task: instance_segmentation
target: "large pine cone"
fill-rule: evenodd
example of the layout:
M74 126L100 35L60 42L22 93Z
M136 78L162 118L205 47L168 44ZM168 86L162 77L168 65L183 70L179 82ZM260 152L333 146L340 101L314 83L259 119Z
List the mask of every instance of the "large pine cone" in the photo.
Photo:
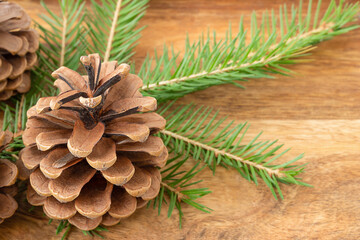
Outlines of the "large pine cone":
M34 65L37 59L36 51L39 45L38 35L36 31L30 28L31 19L21 7L14 3L4 2L0 1L0 100L5 100L9 98L17 92L22 93L29 91L31 84L29 69Z
M88 56L83 56L81 60L89 76L82 76L78 73L65 67L61 67L52 74L57 79L54 84L60 91L59 96L42 98L28 112L28 120L23 136L25 147L20 154L21 159L26 167L33 170L30 176L31 187L28 191L28 201L34 205L43 205L44 212L52 219L69 219L69 222L83 230L90 230L95 228L101 223L105 225L113 225L119 222L121 218L130 216L136 209L145 205L147 201L156 197L160 189L161 177L158 168L165 165L168 154L167 150L160 138L151 135L165 127L166 119L153 112L156 108L156 99L151 97L143 97L139 91L143 81L137 76L129 73L130 67L126 63L118 66L116 62L106 62L101 64L99 54L92 54Z
M18 174L18 170L15 164L5 159L0 159L0 223L2 223L4 219L11 217L19 206L13 197L17 192L16 186L14 186ZM13 134L9 131L3 132L3 130L0 134L0 151L4 150L5 145L7 145L12 139Z

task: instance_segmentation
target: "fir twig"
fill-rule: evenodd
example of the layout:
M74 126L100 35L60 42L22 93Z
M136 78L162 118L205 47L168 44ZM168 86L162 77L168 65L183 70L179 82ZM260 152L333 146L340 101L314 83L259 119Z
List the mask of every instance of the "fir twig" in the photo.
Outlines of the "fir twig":
M40 38L41 40L38 53L39 63L39 67L36 71L45 72L49 72L53 71L61 66L66 66L72 69L78 69L80 56L84 54L85 47L80 40L86 36L86 32L83 26L85 2L82 0L63 0L59 1L60 9L60 14L51 11L43 1L41 1L41 5L46 11L48 15L42 14L40 15L41 19L47 23L48 27L36 23L40 33Z
M304 171L305 165L293 165L293 163L302 158L302 155L282 164L274 164L274 161L283 156L289 149L277 153L283 145L275 146L276 141L258 141L261 133L244 145L243 140L249 127L247 123L238 124L234 126L233 121L223 127L226 118L217 119L218 113L212 114L212 109L202 107L198 108L192 104L181 106L171 112L167 112L171 104L160 109L160 114L165 115L167 120L166 130L160 131L160 135L169 149L175 153L181 155L190 156L196 160L200 160L206 163L209 168L215 173L217 165L234 168L246 179L258 184L258 178L262 179L270 189L276 199L278 195L283 198L279 182L310 186L302 182L298 175Z
M202 143L200 141L196 141L178 134L174 132L166 130L161 130L161 134L172 137L172 138L186 143L202 149L206 151L208 151L213 152L215 157L218 157L219 155L230 158L247 165L253 167L257 169L266 171L270 176L274 175L278 177L284 177L284 176L283 172L282 174L279 169L274 169L263 166L265 165L258 164L255 162L247 160L225 151L225 150L218 149Z
M105 62L115 60L119 62L126 62L134 54L133 49L137 43L136 42L140 37L140 32L145 28L143 27L136 29L140 19L144 16L147 6L148 0L130 1L132 0L119 0L115 1L109 0L101 0L100 4L93 0L90 3L92 3L91 11L88 11L88 15L86 23L89 36L87 47L87 51L91 53L99 53L101 57L103 57Z
M224 39L217 40L215 31L212 38L208 32L207 37L202 36L191 45L189 39L186 40L185 51L181 60L178 54L164 46L163 55L159 56L155 53L155 58L146 58L138 74L144 79L143 93L155 97L160 101L178 98L192 92L216 85L230 83L243 87L237 82L252 78L271 77L270 73L287 74L291 72L282 65L296 62L292 58L305 56L312 49L313 44L318 42L349 31L358 27L358 25L344 26L348 23L353 21L359 11L359 4L343 4L343 0L337 5L333 0L324 14L322 18L318 18L321 5L318 3L312 26L311 21L311 6L306 16L302 18L302 8L297 9L293 6L291 10L291 17L287 16L286 6L280 7L280 15L276 17L273 10L270 18L266 11L262 17L262 24L258 27L257 16L253 13L250 29L251 40L247 44L246 39L248 32L244 27L243 21L241 20L238 34L233 38L230 26ZM310 7L313 1L309 0Z
M196 185L202 182L203 180L193 181L193 178L203 170L205 166L200 167L200 161L189 170L185 170L184 165L190 157L173 152L174 157L169 159L168 160L165 168L161 171L162 175L162 180L159 195L148 203L148 207L152 205L154 209L157 208L159 216L164 204L168 205L167 216L170 218L176 208L179 215L179 225L181 228L183 215L182 208L182 203L189 205L203 212L209 213L213 210L197 202L196 200L212 192L207 188L197 188Z

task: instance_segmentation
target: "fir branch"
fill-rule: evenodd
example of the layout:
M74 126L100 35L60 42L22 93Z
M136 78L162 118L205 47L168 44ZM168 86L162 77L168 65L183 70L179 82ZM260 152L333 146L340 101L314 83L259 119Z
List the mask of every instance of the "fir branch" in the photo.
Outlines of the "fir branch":
M157 56L156 51L154 58L146 58L138 74L144 79L143 94L155 97L160 101L164 101L180 97L189 93L215 85L230 83L240 86L237 82L251 78L270 77L270 73L286 74L290 71L281 65L294 63L293 58L303 56L312 49L312 45L319 42L349 31L358 27L358 25L344 26L348 23L353 21L359 11L359 4L344 4L341 0L338 6L332 1L321 19L319 17L321 2L318 3L315 15L312 22L311 6L312 1L310 0L307 17L302 17L302 9L292 7L290 19L287 15L286 6L280 7L279 17L276 17L273 10L270 18L266 12L262 17L262 24L258 28L256 15L252 15L251 30L251 41L247 44L245 40L248 33L244 28L243 20L241 20L238 34L233 39L230 26L225 39L217 40L215 31L213 39L208 32L206 39L203 35L198 41L191 44L188 38L186 42L186 47L183 58L179 59L179 53L175 54L173 50L169 51L168 46L164 46L163 55Z
M166 167L161 171L162 177L160 192L156 198L148 202L148 208L152 205L154 209L158 209L159 216L165 203L168 207L167 214L168 218L172 216L174 210L177 209L179 216L179 225L181 229L183 215L182 208L182 203L186 204L206 213L209 213L213 210L197 202L196 200L212 192L207 188L198 188L194 186L202 182L202 180L192 181L193 178L205 168L205 166L200 167L200 162L196 163L189 171L184 166L190 156L186 156L173 152L174 157L167 160Z
M284 174L279 171L279 169L273 169L257 163L252 161L246 160L240 157L220 149L212 147L208 145L204 144L199 141L196 141L178 134L174 132L166 130L162 130L161 133L164 135L172 137L174 139L187 143L196 147L204 149L206 151L213 152L215 157L218 157L219 155L230 158L247 165L247 166L251 166L257 169L266 171L270 176L274 175L278 177L284 177Z
M85 37L86 33L83 26L85 1L81 0L64 0L59 1L60 9L60 13L59 15L50 10L42 0L41 4L46 11L47 15L41 13L40 18L48 24L48 26L44 26L37 23L37 27L40 33L40 38L41 40L38 53L39 61L39 66L42 68L37 68L38 71L48 72L53 71L61 66L66 66L75 70L79 67L79 59L84 53L85 47L82 43L81 39Z
M161 114L166 116L167 121L167 125L165 130L160 131L160 135L168 149L180 155L190 156L196 160L202 160L215 174L216 166L218 165L235 168L244 178L258 184L258 178L262 179L270 189L276 199L278 195L283 198L279 182L310 186L302 182L298 175L304 171L304 165L291 165L302 157L302 155L282 164L274 164L274 161L284 155L289 149L277 153L283 145L275 146L276 141L257 141L261 133L246 144L242 143L247 131L249 127L247 123L239 124L234 126L232 121L224 127L221 127L227 118L217 119L218 113L212 114L212 109L203 107L197 108L192 104L184 106L180 106L169 114L167 110L171 105L164 108L160 109Z
M99 53L101 57L103 57L105 62L115 60L119 62L124 62L129 61L129 58L134 54L133 49L136 45L136 41L140 38L140 33L144 28L144 27L136 29L140 19L144 16L147 6L148 0L133 1L127 0L119 0L115 1L111 0L101 0L101 5L96 2L97 1L92 0L92 6L91 10L88 14L87 20L86 22L89 33L90 41L88 45L88 52L92 53L95 52Z

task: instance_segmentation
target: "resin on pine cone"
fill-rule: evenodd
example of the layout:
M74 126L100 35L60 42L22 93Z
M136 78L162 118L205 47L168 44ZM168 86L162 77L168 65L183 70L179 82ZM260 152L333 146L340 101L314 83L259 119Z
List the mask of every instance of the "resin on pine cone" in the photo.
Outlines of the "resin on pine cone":
M18 207L17 203L13 197L17 193L17 189L15 185L16 179L18 174L18 170L15 164L6 159L0 159L0 224L7 218L11 217L15 212ZM12 139L13 134L8 131L0 131L0 151L3 151L5 147Z
M36 51L39 45L38 34L35 30L30 28L31 19L21 7L15 3L5 2L0 1L0 100L5 100L17 93L24 93L29 91L31 85L30 74L30 69L36 62L37 58Z
M42 98L27 112L28 120L23 136L25 147L19 155L26 167L33 170L30 176L31 188L28 189L27 198L32 205L43 205L44 212L52 219L69 219L69 222L83 230L95 229L99 224L114 225L124 218L130 216L136 209L145 205L147 201L156 197L160 189L161 177L159 169L165 165L169 153L160 138L152 135L165 127L165 119L153 111L157 108L156 98L143 97L139 90L143 83L139 77L129 73L130 67L126 64L117 65L116 61L101 63L98 53L80 58L88 74L84 76L65 67L61 67L52 74L57 79L54 84L60 91L59 96Z

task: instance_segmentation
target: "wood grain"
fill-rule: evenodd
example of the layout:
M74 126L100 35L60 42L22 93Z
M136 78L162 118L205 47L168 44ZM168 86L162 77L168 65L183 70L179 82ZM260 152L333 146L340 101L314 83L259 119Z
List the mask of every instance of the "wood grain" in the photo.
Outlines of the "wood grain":
M213 193L200 200L215 211L211 214L202 213L190 207L184 206L185 216L182 229L178 229L177 214L168 219L164 211L159 217L154 210L142 209L103 235L110 239L360 239L360 233L360 103L360 30L356 30L320 44L311 54L312 62L294 65L289 67L294 73L293 77L275 76L275 79L256 79L245 83L246 91L231 85L217 86L186 96L178 102L183 103L195 103L213 107L220 111L220 115L241 122L248 120L251 124L248 139L255 136L259 131L264 130L263 139L277 139L293 149L281 161L290 159L301 153L307 153L301 162L308 162L307 172L301 176L306 181L315 187L283 186L285 201L276 201L264 184L255 185L246 181L233 170L219 169L214 177L209 171L203 171L200 177L204 179L203 186L210 186ZM177 1L155 0L150 2L150 7L140 25L148 25L139 44L136 48L137 52L133 60L139 64L147 53L153 54L153 48L161 48L163 43L173 44L176 50L183 50L185 35L188 31L190 39L195 39L208 28L216 29L219 37L223 36L230 20L235 30L241 14L245 16L245 22L248 27L252 10L262 11L271 8L278 8L283 2L289 5L295 1L267 0L238 1L232 0L225 1L205 0L194 1L186 0ZM48 225L46 218L40 215L30 218L25 209L0 225L0 239L59 239L59 236L54 236L55 224ZM18 0L17 2L26 8L33 18L42 11L37 0ZM79 231L73 231L69 239L88 239ZM57 9L56 0L46 0L51 9ZM323 1L324 8L329 1Z

